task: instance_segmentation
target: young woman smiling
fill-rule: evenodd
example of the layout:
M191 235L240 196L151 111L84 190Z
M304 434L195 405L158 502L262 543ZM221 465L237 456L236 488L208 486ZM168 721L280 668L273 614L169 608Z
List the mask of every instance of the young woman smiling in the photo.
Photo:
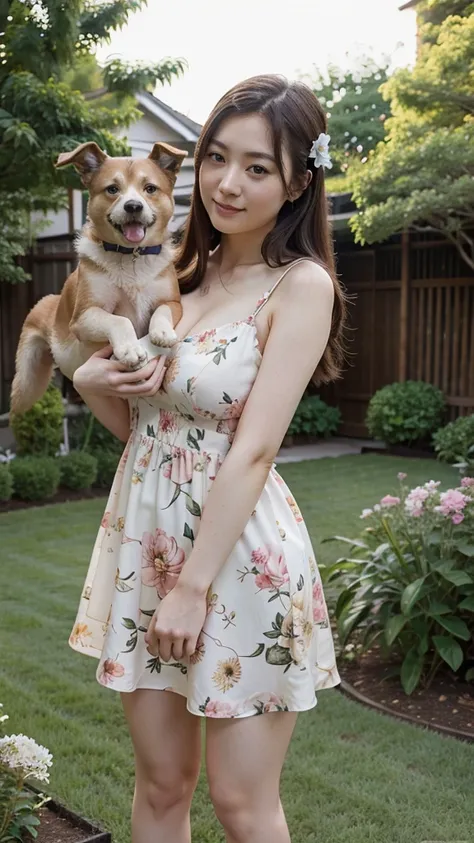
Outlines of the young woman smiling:
M341 335L345 316L345 299L335 272L324 183L324 165L330 166L325 110L307 86L272 75L247 79L222 97L206 122L196 149L196 178L191 208L177 259L184 310L171 356L155 358L138 372L125 372L105 348L77 371L73 382L100 421L126 443L98 535L70 645L99 659L97 681L120 692L135 751L136 783L132 815L133 843L190 843L190 806L201 762L201 717L206 718L206 764L211 800L229 843L288 843L290 837L279 795L280 774L298 713L317 705L316 692L340 683L322 583L307 530L295 499L275 468L274 459L308 382L325 383L339 376L342 359Z

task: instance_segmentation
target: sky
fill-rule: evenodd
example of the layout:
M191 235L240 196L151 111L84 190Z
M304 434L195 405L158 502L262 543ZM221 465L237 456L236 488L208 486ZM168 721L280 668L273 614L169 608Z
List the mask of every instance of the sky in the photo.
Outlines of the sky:
M170 106L200 123L204 121L219 98L234 84L250 76L261 73L280 73L291 79L304 78L316 67L322 70L331 62L344 69L356 69L358 59L366 54L379 62L388 57L392 68L414 64L416 48L416 18L413 10L398 11L403 0L277 0L176 0L170 3L163 0L148 0L148 7L130 17L127 27L113 35L111 43L99 50L98 57L100 61L112 55L131 61L140 60L155 62L166 57L181 57L187 60L188 68L183 77L166 86L157 88L156 95Z

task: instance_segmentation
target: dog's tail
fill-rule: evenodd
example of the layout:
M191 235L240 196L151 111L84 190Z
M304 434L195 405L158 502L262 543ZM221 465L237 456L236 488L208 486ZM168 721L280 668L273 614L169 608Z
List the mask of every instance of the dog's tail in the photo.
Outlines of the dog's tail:
M11 411L16 414L23 413L32 407L34 403L40 399L46 390L52 376L54 367L54 360L48 340L60 297L59 295L46 295L32 309L26 318L22 328L16 354L16 370L11 389L10 404Z

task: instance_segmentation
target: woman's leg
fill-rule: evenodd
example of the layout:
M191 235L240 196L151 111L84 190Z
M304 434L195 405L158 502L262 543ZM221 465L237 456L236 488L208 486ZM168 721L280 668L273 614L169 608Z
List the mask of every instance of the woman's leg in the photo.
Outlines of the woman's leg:
M132 843L151 843L155 841L168 841L174 843L190 843L191 839L189 814L192 798L197 781L201 762L200 718L187 712L185 698L173 692L143 689L138 689L133 692L120 694L134 748L136 777L132 813Z
M227 843L290 843L290 837L279 795L281 772L289 743L298 714L290 712L269 712L264 714L240 719L207 719L206 760L210 795L218 818L225 830Z

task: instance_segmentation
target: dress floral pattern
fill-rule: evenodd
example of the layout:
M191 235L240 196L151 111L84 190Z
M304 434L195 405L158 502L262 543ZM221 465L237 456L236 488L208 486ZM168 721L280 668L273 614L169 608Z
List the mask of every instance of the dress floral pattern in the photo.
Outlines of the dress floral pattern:
M308 533L297 503L273 464L251 518L207 594L207 616L194 655L188 660L163 662L148 651L143 637L157 604L174 586L194 543L209 490L232 444L239 419L263 359L258 348L255 317L284 276L280 277L249 318L189 336L174 346L160 391L152 398L131 400L131 433L118 466L93 551L73 630L68 641L74 650L99 658L96 677L103 686L128 693L137 688L161 689L185 695L189 712L206 717L242 717L274 711L303 711L317 705L316 691L340 684L333 641L321 580Z

